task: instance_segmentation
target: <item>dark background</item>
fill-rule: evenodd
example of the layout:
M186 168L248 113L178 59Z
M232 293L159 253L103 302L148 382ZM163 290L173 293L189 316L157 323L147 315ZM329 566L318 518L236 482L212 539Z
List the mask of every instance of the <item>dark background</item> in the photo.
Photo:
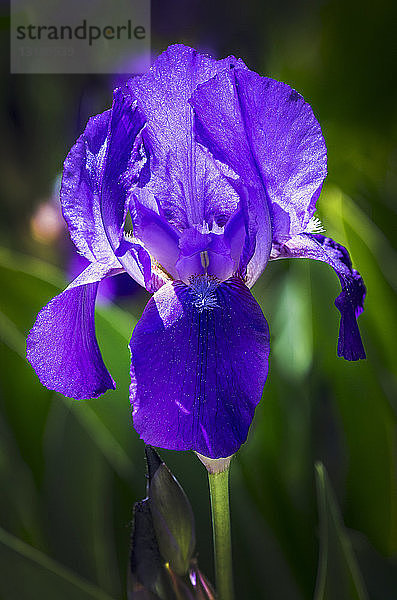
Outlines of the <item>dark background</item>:
M156 55L171 43L182 42L220 58L232 53L243 58L252 70L286 82L299 91L312 106L322 126L328 148L329 174L317 206L328 235L347 246L368 287L368 296L360 324L368 359L353 364L336 357L338 313L332 302L338 293L338 279L326 265L297 261L270 264L253 290L268 320L272 336L272 359L268 381L248 441L232 465L231 496L237 598L302 600L313 597L319 558L319 519L313 467L318 459L325 463L370 600L391 600L397 598L396 366L396 242L397 124L396 115L397 5L389 1L330 0L305 2L152 1L152 49ZM67 235L56 219L56 181L66 154L91 115L102 111L111 104L112 78L98 75L10 75L8 45L9 16L3 13L0 60L2 64L0 193L1 197L0 310L0 597L6 600L124 598L132 504L145 495L143 447L131 425L128 395L128 339L148 295L136 289L98 307L98 335L106 362L119 386L98 400L76 403L42 388L24 357L24 340L38 310L63 287L73 271ZM165 452L161 453L190 496L197 519L199 563L213 580L209 515L205 471L192 454ZM345 564L330 577L335 583L342 574Z

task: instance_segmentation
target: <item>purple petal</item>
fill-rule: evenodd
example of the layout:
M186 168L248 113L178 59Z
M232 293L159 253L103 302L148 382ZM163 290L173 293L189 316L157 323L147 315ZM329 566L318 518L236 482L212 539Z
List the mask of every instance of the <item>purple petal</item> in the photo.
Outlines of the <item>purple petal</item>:
M115 384L104 364L96 339L94 313L98 282L110 272L106 267L93 263L63 292L54 298L40 311L27 339L27 358L35 370L42 384L66 396L77 399L96 398L108 389L115 389Z
M106 143L111 111L107 111L91 118L88 122L85 130L70 151L65 161L61 189L61 201L63 214L68 226L71 237L79 252L91 262L114 256L103 227L100 206L100 185L106 153Z
M366 358L357 322L358 316L363 312L366 289L360 274L352 268L352 263L346 248L331 239L318 234L304 234L293 237L283 246L276 245L272 252L272 258L309 258L328 263L335 271L339 278L343 290L334 302L341 314L338 348L338 355L348 360L357 360Z
M180 234L176 228L169 224L166 219L152 210L144 206L138 202L133 202L133 208L132 217L134 224L134 236L142 242L144 246L149 252L173 277L177 278L175 267L179 254L179 242Z
M134 277L135 262L134 257L127 253L120 252L119 247L123 239L124 224L131 192L139 180L140 173L146 162L146 158L142 153L142 147L141 132L145 121L137 109L136 103L122 93L121 88L114 91L114 97L109 128L106 158L101 186L101 212L105 231L111 246L126 270Z
M214 277L220 281L224 281L230 278L237 269L236 261L231 258L231 252L230 241L225 239L224 234L206 233L202 233L194 228L188 228L182 232L179 243L180 251L180 256L175 266L180 279L186 283L189 283L190 278L195 275L204 274Z
M158 57L148 74L130 80L127 85L130 94L137 99L138 105L147 119L147 125L143 135L152 159L151 169L152 177L145 189L135 191L139 201L153 210L157 210L157 204L168 220L181 229L204 222L223 221L222 226L238 206L238 197L208 152L196 143L194 138L192 109L188 101L195 88L200 84L214 76L217 72L235 65L242 67L243 63L232 57L217 61L192 49L181 45L171 47Z
M235 278L218 285L213 278L197 277L191 286L176 281L163 286L148 303L140 320L134 330L130 345L132 358L131 398L133 405L134 426L146 443L165 448L181 450L192 449L210 457L225 457L235 453L246 439L256 406L260 400L268 369L269 335L267 323L258 304L240 279Z
M196 129L198 138L213 154L216 158L230 165L246 185L248 191L247 208L250 221L258 221L257 242L254 257L255 264L249 264L255 280L265 266L269 249L269 231L267 209L263 205L268 204L271 210L273 239L281 242L303 231L315 210L315 204L320 192L322 183L326 175L326 148L320 127L310 107L301 96L287 85L258 75L250 71L237 68L233 70L223 71L211 80L198 87L191 100L196 114ZM251 236L256 234L251 224L248 231ZM258 253L263 246L262 260L258 260Z
M198 87L190 100L195 112L195 129L198 140L211 151L215 158L230 166L240 176L240 182L235 182L234 186L239 193L241 212L244 219L247 235L240 268L247 269L248 284L251 286L259 276L265 267L269 258L272 238L270 212L267 198L250 139L250 130L246 126L246 117L244 104L240 102L240 91L236 86L236 73L241 73L241 68L220 72L216 77Z
M64 216L68 224L71 237L80 253L91 262L99 261L109 263L113 262L116 252L119 261L132 277L142 285L142 279L136 269L135 254L128 252L123 240L123 230L128 194L137 182L144 163L140 153L140 134L143 124L143 120L130 98L125 98L120 91L116 89L112 109L90 119L85 130L71 150L65 161L61 192L61 200ZM118 249L123 243L123 250Z

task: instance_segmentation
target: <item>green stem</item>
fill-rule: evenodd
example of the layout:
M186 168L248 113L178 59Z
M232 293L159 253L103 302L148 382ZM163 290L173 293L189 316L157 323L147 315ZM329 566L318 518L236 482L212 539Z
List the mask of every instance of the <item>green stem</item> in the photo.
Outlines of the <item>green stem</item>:
M229 465L227 469L219 473L208 473L211 503L215 566L217 596L218 600L233 600L234 596L233 587L232 554L230 521L229 498Z

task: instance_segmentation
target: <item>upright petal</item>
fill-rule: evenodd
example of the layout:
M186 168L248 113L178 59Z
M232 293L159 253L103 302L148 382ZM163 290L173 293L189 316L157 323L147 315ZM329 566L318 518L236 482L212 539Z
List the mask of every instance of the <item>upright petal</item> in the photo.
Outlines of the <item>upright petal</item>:
M128 253L118 251L123 239L124 224L131 192L138 183L141 171L147 160L142 148L141 132L144 125L144 119L137 108L136 102L122 93L121 89L115 89L109 129L106 156L101 184L100 209L105 233L113 250L126 270L134 277L135 258Z
M54 298L40 311L27 339L27 358L35 370L42 384L51 389L76 399L82 399L98 397L108 389L115 389L115 384L104 364L96 339L94 313L98 282L109 273L109 269L102 264L92 263L85 271L76 278L64 292Z
M273 240L282 241L302 232L313 214L326 172L326 148L320 127L310 107L297 92L285 84L259 75L245 69L236 68L228 71L223 71L210 80L198 87L191 100L196 116L196 129L199 140L220 160L231 166L245 184L248 192L249 235L255 235L255 222L257 227L255 252L250 265L251 277L257 278L268 260L269 244L269 229L268 204L271 214Z
M303 234L291 238L283 245L276 245L272 251L272 258L309 258L328 263L335 271L341 283L342 291L335 301L336 306L340 312L341 316L338 345L338 355L348 360L357 360L366 358L357 322L358 316L363 312L366 289L362 278L358 272L352 268L351 260L346 248L331 239L319 234Z
M89 119L85 130L70 151L64 163L61 192L61 201L63 214L68 226L71 237L78 251L91 262L107 258L113 254L103 227L100 205L100 186L106 153L108 129L112 111L108 110Z
M193 130L193 116L192 109L188 101L196 87L223 69L227 69L234 65L244 66L242 62L232 57L217 61L186 46L177 45L171 47L159 56L148 73L130 80L127 84L127 89L147 118L147 125L143 135L151 157L151 168L152 178L144 190L136 190L139 201L154 210L158 210L157 204L170 222L182 229L195 224L200 224L204 221L223 220L222 225L238 206L238 197L214 161L212 156L195 142Z
M123 245L123 252L119 252L119 247L123 240L123 229L129 194L138 181L140 172L147 160L142 156L140 135L144 122L131 98L125 98L120 90L115 90L112 109L90 119L85 130L71 150L65 161L61 192L61 201L64 216L68 224L71 237L79 251L91 262L97 261L111 263L116 253L120 262L132 277L136 278L136 262Z
M134 330L130 345L132 358L131 373L132 377L131 392L134 426L146 443L166 448L181 450L193 449L206 456L215 458L231 456L246 439L256 406L260 400L268 369L269 343L268 326L259 306L243 282L236 278L220 284L214 278L197 277L190 286L177 281L163 286L150 300Z

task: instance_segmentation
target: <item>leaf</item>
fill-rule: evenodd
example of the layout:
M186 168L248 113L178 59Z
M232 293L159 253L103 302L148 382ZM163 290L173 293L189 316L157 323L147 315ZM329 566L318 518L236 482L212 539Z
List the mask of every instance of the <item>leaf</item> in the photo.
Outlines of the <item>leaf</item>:
M31 411L31 418L33 422L40 420L44 425L52 393L41 386L29 364L25 360L25 342L27 330L33 325L36 312L55 295L59 293L65 285L61 272L53 267L31 257L11 253L4 249L0 249L0 273L3 285L0 291L0 339L7 348L16 353L24 364L19 364L4 347L2 351L7 357L7 361L14 366L7 371L14 374L17 369L23 379L2 377L3 397L10 400L10 409L20 427L19 408L26 415L27 410ZM97 308L96 318L97 334L106 362L119 385L116 392L110 392L98 400L76 403L60 395L56 401L64 402L87 431L90 436L99 446L111 465L121 477L130 483L134 468L130 456L131 443L133 439L128 399L129 365L128 341L136 321L133 317L115 306ZM24 397L25 393L18 389L37 391L37 398L30 398L28 403ZM31 427L31 420L28 428L39 433L40 429ZM121 431L120 422L125 425ZM30 446L39 446L32 442ZM29 459L31 447L27 453ZM33 378L34 384L29 383Z
M336 370L332 363L332 356L326 353L320 370L327 377L340 413L349 453L345 518L350 526L365 533L381 553L391 555L397 551L397 457L395 450L397 439L396 419L397 409L396 397L397 381L395 365L397 320L395 292L397 288L396 270L392 268L397 256L382 232L347 195L334 185L326 189L327 219L326 223L328 234L347 246L356 266L363 275L367 288L364 313L359 320L368 359L355 364L348 364ZM327 341L324 337L322 346L326 347Z
M88 581L78 576L42 552L20 540L0 527L0 561L2 568L2 575L0 579L0 595L8 600L40 600L46 598L55 598L59 600L115 600Z
M16 449L12 453L5 447L5 469L0 469L0 486L7 487L6 510L1 523L20 537L47 551L52 558L119 597L122 589L129 548L129 525L132 503L137 495L134 490L142 485L143 457L141 453L142 472L135 468L133 457L140 442L131 425L129 397L129 360L128 343L135 320L131 315L116 307L99 307L96 316L97 334L105 359L118 384L117 390L95 400L76 402L48 390L42 386L25 358L25 334L32 325L37 311L64 287L62 275L38 260L0 251L0 275L4 284L0 289L0 339L1 405L4 416L4 427ZM8 498L18 497L28 485L40 491L34 502L41 510L29 512L29 496L13 510ZM16 577L21 567L16 555L7 555L10 579ZM81 597L71 592L66 596L73 599ZM28 482L32 473L35 482Z
M320 524L320 555L315 595L314 600L368 600L368 596L356 562L348 535L344 527L340 513L324 467L321 463L317 463L315 467Z
M280 297L272 323L272 334L274 341L272 348L280 371L287 377L298 382L309 370L312 364L313 350L312 311L310 289L309 266L306 261L289 261L287 275L282 283Z

